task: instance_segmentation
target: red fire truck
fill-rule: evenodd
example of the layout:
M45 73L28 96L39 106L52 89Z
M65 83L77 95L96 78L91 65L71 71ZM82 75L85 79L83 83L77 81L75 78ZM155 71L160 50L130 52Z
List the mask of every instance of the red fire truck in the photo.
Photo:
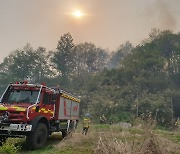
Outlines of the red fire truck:
M28 84L27 82L23 82L19 83L18 82L14 84L9 84L7 88L3 94L0 100L0 142L4 141L9 137L26 137L26 141L27 145L30 149L37 149L42 147L45 143L49 135L54 132L62 132L62 137L64 137L72 130L76 128L79 119L79 115L80 99L58 88L50 88L44 85L45 84L40 85L34 84Z

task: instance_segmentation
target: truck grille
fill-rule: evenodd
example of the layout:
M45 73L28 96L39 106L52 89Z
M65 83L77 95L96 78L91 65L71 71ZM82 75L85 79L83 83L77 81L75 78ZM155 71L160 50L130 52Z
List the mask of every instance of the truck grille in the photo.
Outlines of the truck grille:
M8 121L14 123L15 121L15 123L19 122L23 122L23 118L25 115L24 116L25 113L24 112L14 111L0 111L0 115L1 119L3 118L3 114L6 112L8 112Z

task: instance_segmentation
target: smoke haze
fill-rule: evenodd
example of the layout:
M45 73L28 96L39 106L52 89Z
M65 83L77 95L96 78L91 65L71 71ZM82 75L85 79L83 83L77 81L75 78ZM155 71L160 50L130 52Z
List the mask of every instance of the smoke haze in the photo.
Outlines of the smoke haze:
M147 19L149 15L150 17L150 19L152 23L155 23L155 27L156 27L163 30L165 29L176 30L177 26L177 23L175 18L170 7L169 6L165 1L161 0L156 0L150 7L149 6Z
M75 44L85 42L93 42L97 47L107 48L111 51L116 50L120 44L130 41L134 45L141 43L141 41L147 37L152 28L158 28L162 30L169 29L175 32L179 32L180 22L180 0L52 0L54 1L46 0L0 0L0 52L1 54L0 61L10 53L18 48L22 48L26 43L30 43L35 49L39 46L45 47L49 50L54 50L61 35L65 33L70 32L73 38ZM79 9L87 15L81 20L77 20L68 14L72 13L75 9Z

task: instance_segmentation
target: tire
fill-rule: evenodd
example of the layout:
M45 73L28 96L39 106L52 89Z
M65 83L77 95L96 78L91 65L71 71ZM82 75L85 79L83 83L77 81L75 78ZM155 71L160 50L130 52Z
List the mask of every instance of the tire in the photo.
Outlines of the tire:
M72 137L73 130L69 130L68 132L66 131L62 131L62 137L63 139L68 137Z
M74 132L76 127L77 127L77 123L76 122L72 122L72 120L69 125L69 127L68 131L66 130L61 131L62 133L62 138L71 137L72 137L72 133Z
M40 123L36 126L35 130L28 135L26 137L26 141L28 148L34 150L34 149L38 149L44 146L47 139L48 134L48 130L46 125L44 123Z
M62 131L62 138L65 138L67 135L67 131Z

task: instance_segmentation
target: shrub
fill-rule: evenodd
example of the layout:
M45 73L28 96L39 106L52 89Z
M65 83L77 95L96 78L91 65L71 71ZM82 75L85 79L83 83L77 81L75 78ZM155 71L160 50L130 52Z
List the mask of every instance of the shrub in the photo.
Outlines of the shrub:
M0 153L5 154L16 154L19 149L20 151L21 147L19 146L14 145L18 142L14 140L8 140L8 142L4 142L0 148Z

